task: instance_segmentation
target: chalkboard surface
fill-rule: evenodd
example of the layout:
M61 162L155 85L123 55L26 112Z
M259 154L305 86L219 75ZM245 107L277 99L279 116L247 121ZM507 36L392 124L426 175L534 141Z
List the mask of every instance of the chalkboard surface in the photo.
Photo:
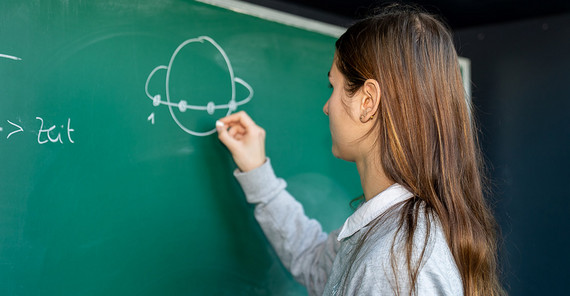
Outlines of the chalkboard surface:
M362 193L354 165L333 158L327 120L321 109L329 95L327 75L333 56L335 38L193 1L117 0L83 1L37 0L10 0L0 2L0 221L0 295L302 295L307 293L284 269L253 218L253 207L247 204L232 172L235 167L228 152L212 133L216 118L245 109L267 132L267 152L278 175L288 181L290 191L304 204L307 214L321 221L326 232L340 227L350 213L349 200Z

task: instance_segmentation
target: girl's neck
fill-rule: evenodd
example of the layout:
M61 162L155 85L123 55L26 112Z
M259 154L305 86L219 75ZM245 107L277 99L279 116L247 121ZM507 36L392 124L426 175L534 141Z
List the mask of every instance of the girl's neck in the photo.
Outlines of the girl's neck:
M387 177L382 169L377 157L369 157L364 157L356 161L357 170L358 170L365 199L367 201L376 196L390 186L395 183Z

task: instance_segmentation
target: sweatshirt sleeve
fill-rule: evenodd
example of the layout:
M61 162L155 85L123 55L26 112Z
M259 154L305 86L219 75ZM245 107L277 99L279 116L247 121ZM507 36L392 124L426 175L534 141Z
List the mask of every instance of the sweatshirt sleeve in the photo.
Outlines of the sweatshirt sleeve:
M285 190L286 182L282 179L276 177L268 158L266 163L260 167L247 173L237 171L233 173L241 185L248 201L255 205L254 215L259 224L284 265L298 281L306 287L311 295L321 295L332 268L332 265L340 244L337 242L338 231L334 232L329 235L322 231L321 225L316 221L307 217L304 212L302 205L297 201Z

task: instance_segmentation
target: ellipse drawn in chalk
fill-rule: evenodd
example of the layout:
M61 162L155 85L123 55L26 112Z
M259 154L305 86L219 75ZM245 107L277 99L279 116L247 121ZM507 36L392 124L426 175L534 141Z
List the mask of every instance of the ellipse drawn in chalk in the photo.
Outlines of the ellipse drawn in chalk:
M182 130L189 134L196 136L208 136L215 132L215 125L212 129L205 131L195 131L190 129L180 122L172 108L176 108L180 111L183 112L189 109L194 110L205 111L211 115L217 110L222 109L227 109L226 116L237 110L237 107L247 103L252 99L254 92L251 86L241 78L235 76L230 61L222 47L214 41L211 37L205 36L201 36L196 38L186 40L177 47L170 60L168 66L162 65L155 67L150 73L145 84L145 91L147 96L152 102L155 107L162 105L168 106L171 115L173 119ZM226 104L216 104L212 101L208 102L205 106L193 105L182 99L177 102L173 102L170 96L170 86L171 68L179 52L185 47L196 42L203 43L208 42L216 48L222 56L227 66L229 72L231 89L231 96ZM159 94L152 95L149 91L149 83L154 75L160 70L166 70L166 76L165 83L166 101ZM242 85L249 91L249 95L244 99L236 102L236 82Z

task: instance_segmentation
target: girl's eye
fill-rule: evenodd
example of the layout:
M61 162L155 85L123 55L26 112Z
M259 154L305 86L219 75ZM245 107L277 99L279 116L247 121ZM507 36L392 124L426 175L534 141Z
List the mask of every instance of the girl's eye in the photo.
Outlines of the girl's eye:
M328 86L331 90L333 87L331 83L329 83Z

